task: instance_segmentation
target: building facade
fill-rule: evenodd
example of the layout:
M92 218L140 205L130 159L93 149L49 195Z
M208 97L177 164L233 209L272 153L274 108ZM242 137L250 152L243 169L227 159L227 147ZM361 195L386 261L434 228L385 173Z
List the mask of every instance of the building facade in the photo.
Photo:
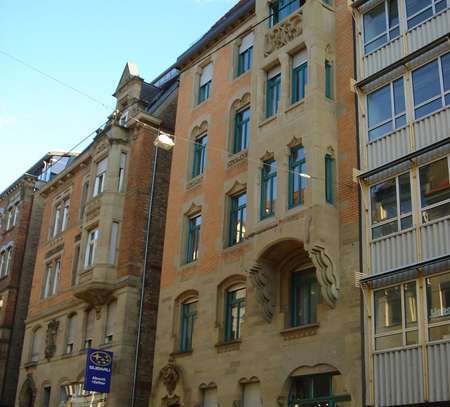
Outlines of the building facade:
M158 152L153 143L159 130L173 132L176 108L177 84L177 70L169 70L150 84L140 78L135 65L127 64L115 93L117 110L97 132L95 139L78 157L75 161L40 191L43 202L43 215L23 348L16 406L130 406L133 398L136 406L147 404L152 372L152 356L139 358L140 365L135 369L136 355L141 353L141 341L149 351L154 340L166 206L171 153L163 150ZM113 351L113 374L110 394L85 392L83 388L86 352L90 348Z
M14 404L26 316L33 275L35 256L38 244L39 232L42 219L42 213L43 201L35 192L63 170L68 163L73 159L72 155L54 152L47 154L4 191L0 195L0 407L12 407Z
M358 167L355 116L355 97L351 86L354 70L352 11L344 0L328 1L315 0L291 1L241 0L196 43L177 60L181 73L165 241L156 344L153 389L150 407L281 406L361 406L363 385L361 361L360 292L355 283L355 271L359 270L358 185L352 179L353 169Z
M367 406L397 406L450 405L450 185L449 181L450 155L449 98L450 86L450 10L446 1L413 1L409 0L373 1L358 0L353 2L357 68L356 89L358 101L360 164L359 182L361 186L362 254L361 286L364 297L365 366Z

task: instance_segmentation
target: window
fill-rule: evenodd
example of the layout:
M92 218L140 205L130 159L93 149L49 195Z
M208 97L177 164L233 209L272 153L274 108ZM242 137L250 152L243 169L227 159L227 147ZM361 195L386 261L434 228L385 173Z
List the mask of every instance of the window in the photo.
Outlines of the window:
M291 326L293 327L317 323L317 307L319 300L319 288L314 269L310 269L308 270L297 271L291 274Z
M325 156L325 194L326 202L330 204L334 204L335 184L335 160L331 155L327 154Z
M289 188L288 207L291 208L298 206L304 203L304 195L307 184L305 175L306 173L306 165L304 152L304 148L302 146L298 146L291 149L291 152L289 158L289 175L288 173Z
M0 278L6 277L9 273L12 262L12 257L13 249L14 248L10 247L0 252Z
M375 349L379 350L417 344L418 340L417 309L417 302L416 283L412 282L374 291L374 298L375 328Z
M376 239L406 229L411 228L413 223L412 212L411 194L410 175L407 173L375 185L370 188L370 204L372 232L372 239Z
M43 344L42 337L42 328L39 327L32 333L30 362L36 362L39 360L41 349Z
M333 88L333 68L331 62L327 61L325 61L325 96L330 99L333 99L333 93L334 95Z
M264 162L263 165L261 177L261 197L260 214L260 218L263 219L270 217L274 215L276 198L277 198L277 166L275 160L272 159Z
M74 253L73 257L72 268L71 285L72 287L76 285L78 280L78 269L79 265L80 249L80 245L79 243L74 245Z
M235 127L232 153L235 154L243 150L247 149L248 143L249 132L250 112L250 108L248 107L237 112L235 116Z
M85 268L92 267L94 263L95 258L95 254L99 233L98 229L94 229L88 233L88 239L86 248L85 259Z
M117 222L112 222L111 227L110 243L109 252L109 263L112 264L116 264L117 252L118 245L119 223Z
M84 337L84 341L83 348L86 349L91 348L93 343L94 336L95 318L95 311L94 309L90 309L90 310L86 312L85 328Z
M202 71L200 77L199 89L198 102L199 104L205 101L209 98L212 79L213 71L213 65L214 64L210 63L202 69Z
M88 195L89 187L89 182L87 181L86 180L83 184L81 197L80 208L80 220L82 219L84 215L85 207Z
M405 99L404 92L404 85L403 78L401 78L373 92L367 96L368 128L369 142L382 137L386 134L406 125Z
M97 163L96 174L93 195L94 197L98 195L104 191L104 187L107 168L107 158L104 159Z
M278 66L268 72L267 77L266 113L266 117L270 117L278 113L280 96L281 78L280 67Z
M185 352L192 351L194 329L195 321L197 318L197 308L198 302L197 298L192 298L181 304L180 314L181 316L180 329L180 333L179 352Z
M215 387L213 388L208 388L202 389L202 402L201 407L218 407L217 394L217 388Z
M307 52L308 51L304 50L292 56L292 103L295 103L305 98L305 90L307 82Z
M427 302L429 337L430 341L450 339L450 273L427 278L426 282L427 292L426 290Z
M116 309L117 302L116 301L112 301L107 305L106 310L106 321L105 328L104 343L107 344L111 343L113 341L113 337L115 329Z
M377 49L389 41L399 36L400 35L398 7L397 0L384 0L382 3L372 9L363 16L364 37L363 38L365 55Z
M204 173L206 161L206 151L208 140L207 134L200 135L195 141L194 148L194 156L192 172L192 178L202 175Z
M14 214L12 222L13 227L14 226L16 226L18 221L20 209L19 204L19 202L17 202L14 206Z
M406 0L406 10L408 26L408 30L414 27L436 14L442 11L447 8L447 0Z
M66 354L70 354L73 352L75 339L75 329L76 315L70 315L67 320L67 324L66 345L65 352Z
M338 374L328 373L308 376L300 376L292 377L292 381L288 398L288 407L317 407L321 406L340 407L350 407L350 397L346 392L342 376Z
M64 199L56 203L55 212L54 216L53 223L52 238L56 236L65 230L67 226L69 217L69 199Z
M239 340L241 336L240 329L245 317L246 290L245 286L240 285L232 287L226 291L225 306L225 318L224 341L230 341Z
M420 188L422 218L422 222L426 223L446 216L450 215L450 193L449 170L449 160L444 158L424 166L419 169Z
M197 260L198 258L199 245L200 235L200 231L202 220L201 213L188 219L188 236L187 243L186 260L186 264Z
M6 231L14 227L16 223L18 215L16 213L19 209L18 205L12 205L8 208L7 213Z
M246 72L250 69L252 65L253 53L254 33L252 32L242 38L242 41L239 48L238 63L238 67L237 74L238 76Z
M412 75L414 106L415 118L418 119L442 108L450 104L450 53L449 53L413 71Z
M275 0L271 2L270 7L269 13L270 11L269 26L271 27L275 25L284 19L305 4L305 0Z
M42 407L48 407L50 406L51 388L50 386L46 386L43 390L42 403Z
M61 264L61 260L57 259L47 264L42 289L42 298L47 298L54 295L58 292L59 285Z
M246 219L247 207L247 196L246 192L245 192L238 195L231 197L230 225L229 236L229 247L239 243L243 241L245 236Z
M123 152L120 155L120 162L118 180L118 185L117 187L119 192L123 192L124 190L125 168L126 170L127 154Z
M242 387L242 403L241 407L262 407L261 395L260 388L260 382L252 382L250 383L244 383Z

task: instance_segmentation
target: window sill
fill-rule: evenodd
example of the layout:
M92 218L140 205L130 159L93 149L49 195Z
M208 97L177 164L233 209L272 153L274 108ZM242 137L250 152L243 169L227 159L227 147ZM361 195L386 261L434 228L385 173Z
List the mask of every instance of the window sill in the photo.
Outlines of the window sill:
M246 237L244 237L244 239L238 243L236 243L232 245L227 245L223 250L224 255L238 251L241 251L246 246L248 241Z
M249 74L252 70L252 68L251 66L248 70L239 74L236 74L234 78L235 81L239 80L249 75Z
M241 341L240 339L238 340L231 341L225 342L220 342L215 345L217 352L218 353L222 353L239 350L240 348Z
M190 269L191 268L195 268L197 266L198 260L199 259L189 262L183 262L180 266L180 271L185 271Z
M200 102L196 101L193 107L193 110L197 110L195 109L199 108L204 105L209 101L210 97L210 95L208 98Z
M277 120L278 114L275 114L271 116L266 118L261 121L260 122L258 126L261 127L265 126L273 121Z
M186 190L190 190L201 184L203 180L203 174L202 174L190 179L186 184Z
M73 351L69 353L65 353L61 355L61 359L67 359L74 356L75 353Z
M176 358L178 358L187 357L192 355L193 351L194 350L190 350L186 351L179 351L173 352L169 355Z
M288 107L285 111L287 113L291 111L296 109L301 106L304 107L305 103L305 98L304 98L300 100L296 102L295 102Z
M24 368L30 368L34 367L38 365L38 361L29 361L24 364Z
M114 342L112 341L110 342L101 344L99 347L101 349L106 349L110 348L114 346Z
M229 156L228 161L226 165L227 169L229 169L243 162L247 162L248 153L247 149L231 155Z
M319 327L319 323L310 324L301 326L284 329L280 331L280 335L285 339L283 340L288 340L302 338L316 335Z

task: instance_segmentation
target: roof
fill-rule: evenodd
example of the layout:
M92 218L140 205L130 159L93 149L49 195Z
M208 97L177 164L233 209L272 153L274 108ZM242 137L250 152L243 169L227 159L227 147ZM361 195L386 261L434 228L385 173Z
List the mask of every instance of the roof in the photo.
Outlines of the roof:
M178 68L186 64L190 60L192 59L206 47L215 39L226 31L229 27L254 9L255 5L255 0L239 0L239 2L234 6L213 25L203 36L186 51L178 57L176 65Z

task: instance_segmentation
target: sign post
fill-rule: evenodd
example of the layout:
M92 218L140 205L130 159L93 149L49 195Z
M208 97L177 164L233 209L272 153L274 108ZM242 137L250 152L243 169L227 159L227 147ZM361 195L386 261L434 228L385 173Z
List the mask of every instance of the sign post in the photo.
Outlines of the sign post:
M110 393L110 386L112 371L113 354L112 352L95 349L88 349L86 362L84 386L84 390L102 393Z

